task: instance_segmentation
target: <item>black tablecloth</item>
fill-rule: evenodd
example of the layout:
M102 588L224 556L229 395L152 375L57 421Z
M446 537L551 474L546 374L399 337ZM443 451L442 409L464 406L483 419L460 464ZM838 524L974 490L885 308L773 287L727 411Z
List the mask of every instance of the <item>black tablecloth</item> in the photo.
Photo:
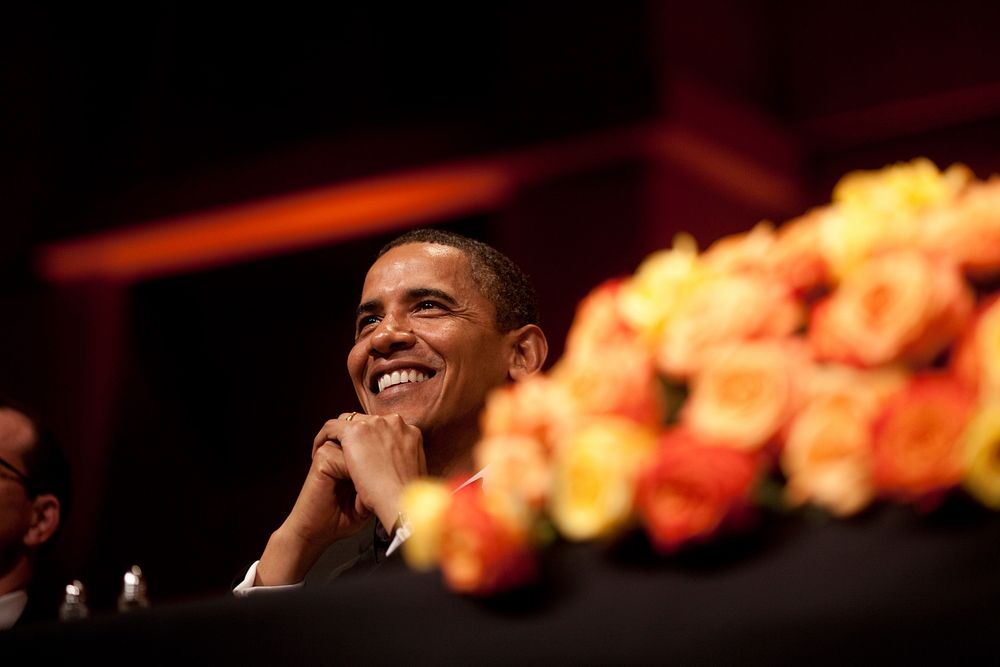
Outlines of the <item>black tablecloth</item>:
M237 600L229 598L162 606L135 614L97 616L82 622L31 626L0 634L0 656L66 661L80 658L116 661L278 664L488 663L492 664L761 663L925 662L938 659L1000 663L1000 515L959 502L922 516L904 507L884 507L849 521L822 521L810 516L770 517L749 534L692 549L668 558L655 557L639 535L612 545L555 545L542 555L542 583L517 593L489 599L471 599L446 592L437 574L415 574L400 567L296 593Z

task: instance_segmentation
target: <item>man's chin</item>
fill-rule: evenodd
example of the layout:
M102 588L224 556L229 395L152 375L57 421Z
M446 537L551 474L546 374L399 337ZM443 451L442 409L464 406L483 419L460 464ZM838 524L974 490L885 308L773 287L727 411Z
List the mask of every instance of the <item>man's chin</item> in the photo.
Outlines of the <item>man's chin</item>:
M422 432L427 421L427 416L421 411L408 409L404 406L381 405L377 405L365 411L369 414L380 416L394 415L399 415L406 424L419 428Z

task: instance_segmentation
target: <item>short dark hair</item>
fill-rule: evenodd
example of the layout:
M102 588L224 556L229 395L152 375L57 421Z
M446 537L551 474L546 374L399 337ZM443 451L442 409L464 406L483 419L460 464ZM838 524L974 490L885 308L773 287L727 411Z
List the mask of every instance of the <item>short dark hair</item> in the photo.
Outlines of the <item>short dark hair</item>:
M509 257L483 242L454 233L435 229L423 228L407 232L386 244L378 254L378 258L397 246L416 243L427 243L449 246L461 250L468 258L473 279L482 293L494 306L496 324L498 331L505 332L530 324L537 324L539 320L536 293L528 277Z
M34 498L41 494L53 494L60 502L60 527L64 524L70 509L72 493L72 488L68 462L56 438L47 426L29 409L17 403L0 398L0 409L6 408L21 414L31 423L33 438L24 455L24 463L28 480L27 490L29 497Z

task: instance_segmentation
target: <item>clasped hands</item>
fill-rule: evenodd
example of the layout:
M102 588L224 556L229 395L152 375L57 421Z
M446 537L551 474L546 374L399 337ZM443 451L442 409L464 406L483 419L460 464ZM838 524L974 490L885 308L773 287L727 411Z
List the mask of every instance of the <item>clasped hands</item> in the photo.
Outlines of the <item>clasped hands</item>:
M356 413L346 413L326 422L314 439L310 469L294 506L286 520L272 535L258 565L256 585L288 584L300 581L329 545L356 532L374 512L384 526L392 526L396 519L401 491L410 480L427 473L421 432L397 415L368 415Z

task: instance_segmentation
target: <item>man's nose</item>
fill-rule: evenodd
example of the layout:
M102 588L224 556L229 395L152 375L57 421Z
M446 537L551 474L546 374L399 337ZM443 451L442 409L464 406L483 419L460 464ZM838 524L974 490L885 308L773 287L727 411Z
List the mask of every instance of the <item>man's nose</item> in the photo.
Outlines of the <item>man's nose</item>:
M416 338L407 320L390 315L386 315L378 325L371 338L371 343L374 350L380 353L385 354L395 351L410 348L415 342Z

